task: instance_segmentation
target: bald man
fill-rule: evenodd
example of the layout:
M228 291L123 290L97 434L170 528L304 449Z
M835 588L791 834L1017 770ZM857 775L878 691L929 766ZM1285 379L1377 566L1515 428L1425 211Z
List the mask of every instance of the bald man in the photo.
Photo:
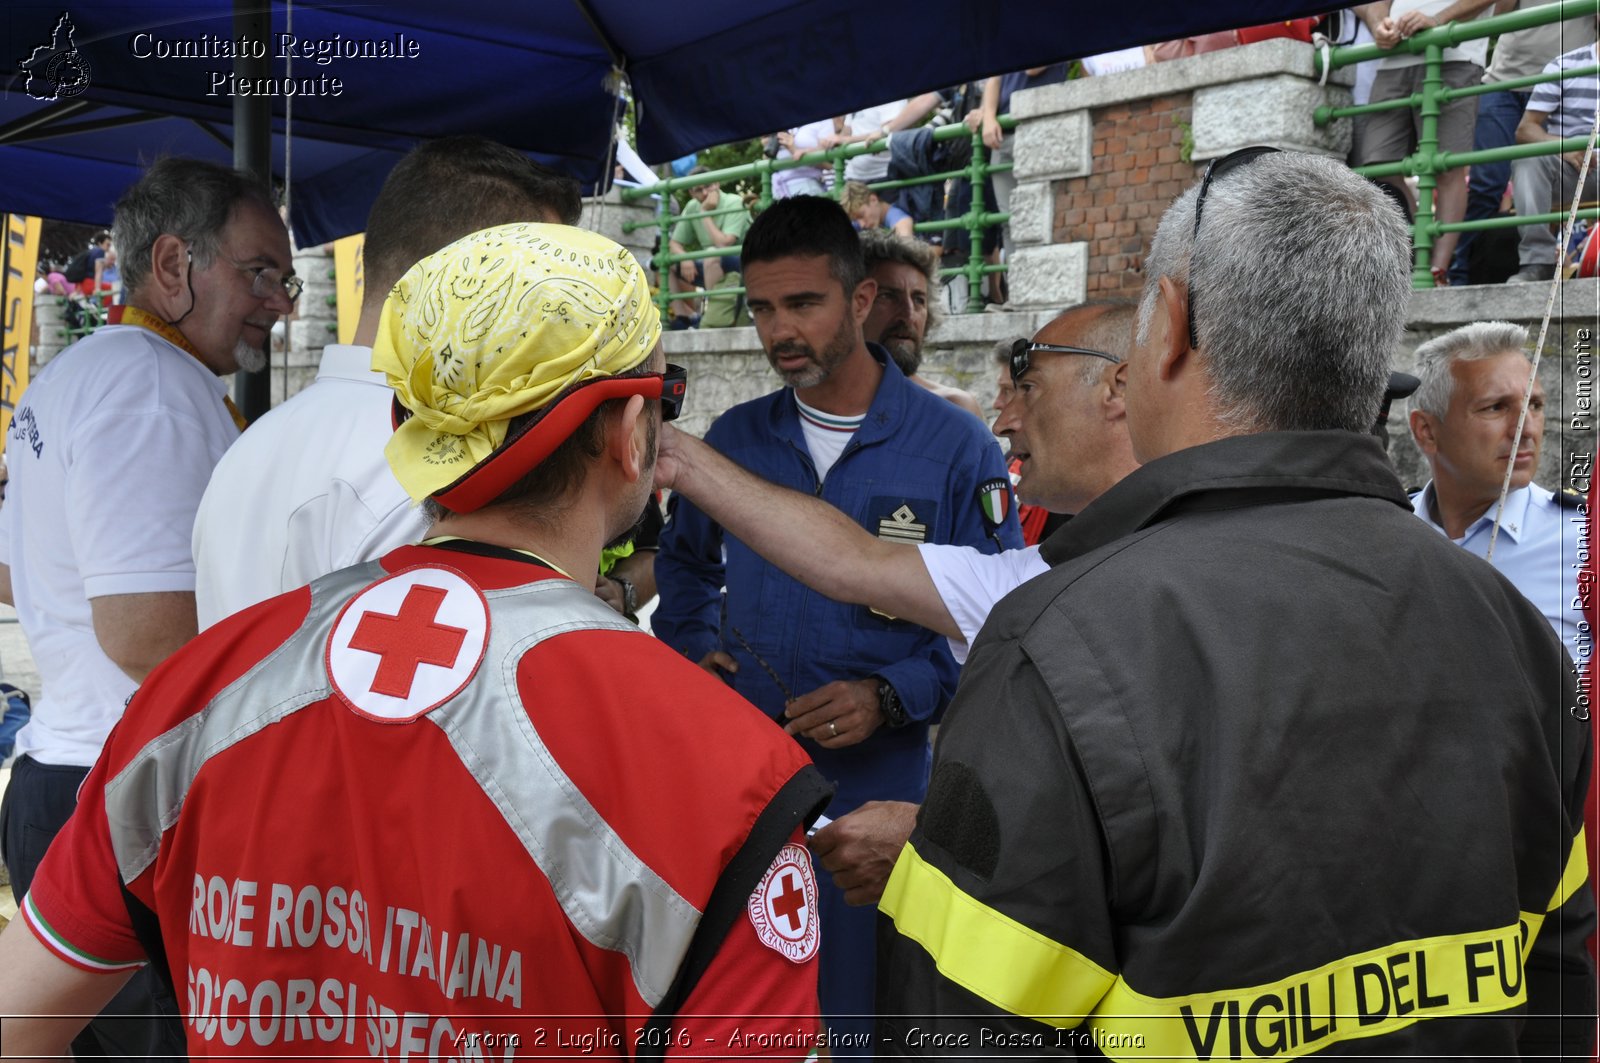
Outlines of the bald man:
M697 439L668 427L663 431L656 483L686 495L723 527L775 565L813 589L839 601L862 604L946 635L959 662L996 601L1048 568L1038 546L987 555L971 547L923 544L914 549L875 537L838 510L814 497L763 481ZM1124 359L1135 315L1133 306L1104 303L1072 308L1052 320L1012 356L1014 394L999 412L994 431L1011 439L1011 454L1022 459L1017 497L1056 512L1076 513L1136 468L1123 407ZM813 837L811 845L851 904L875 904L901 845L909 835L917 806L908 802L876 800L826 826Z

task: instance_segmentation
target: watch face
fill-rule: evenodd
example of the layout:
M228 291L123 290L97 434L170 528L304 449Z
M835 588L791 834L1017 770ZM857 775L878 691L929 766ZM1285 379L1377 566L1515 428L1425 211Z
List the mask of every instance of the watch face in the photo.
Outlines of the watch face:
M878 692L880 704L880 710L889 726L898 727L908 722L903 705L900 700L896 691L888 681L880 681Z

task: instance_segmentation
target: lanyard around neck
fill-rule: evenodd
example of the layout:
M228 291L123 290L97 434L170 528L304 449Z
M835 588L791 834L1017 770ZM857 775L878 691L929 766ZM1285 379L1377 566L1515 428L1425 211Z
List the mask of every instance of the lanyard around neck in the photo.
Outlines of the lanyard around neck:
M144 328L154 333L205 365L199 353L188 339L177 327L154 315L137 307L124 305L112 307L108 315L108 323ZM242 432L248 427L248 423L231 399L224 393L223 402L238 429Z

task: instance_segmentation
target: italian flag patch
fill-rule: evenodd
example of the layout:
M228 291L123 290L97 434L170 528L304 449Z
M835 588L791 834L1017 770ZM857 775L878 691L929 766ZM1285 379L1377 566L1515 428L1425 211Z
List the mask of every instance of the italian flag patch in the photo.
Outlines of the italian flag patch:
M1011 510L1012 491L1009 482L1001 477L987 481L980 485L977 491L979 503L983 511L985 520L991 529L996 529L1004 523Z

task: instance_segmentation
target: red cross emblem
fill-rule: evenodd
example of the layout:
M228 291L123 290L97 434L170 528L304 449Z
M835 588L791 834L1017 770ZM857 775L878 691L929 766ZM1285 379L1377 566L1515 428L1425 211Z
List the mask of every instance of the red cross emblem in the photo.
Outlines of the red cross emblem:
M363 615L348 646L354 649L378 654L381 660L371 686L373 691L393 697L408 698L418 669L424 664L448 668L454 664L467 635L465 629L437 623L435 618L448 593L443 588L418 584L410 588L397 615L372 612Z
M476 672L487 646L489 627L488 605L477 587L456 570L430 566L408 569L379 581L359 593L344 608L328 640L327 672L336 694L355 711L376 721L401 723L414 720L457 695Z
M799 883L797 875L791 871L783 877L781 891L772 897L771 906L774 915L785 919L791 932L797 932L802 928L800 913L805 904L805 894Z
M802 846L792 842L782 848L749 899L747 913L759 942L798 964L808 962L816 955L820 939L820 927L818 917L818 890L810 856Z

